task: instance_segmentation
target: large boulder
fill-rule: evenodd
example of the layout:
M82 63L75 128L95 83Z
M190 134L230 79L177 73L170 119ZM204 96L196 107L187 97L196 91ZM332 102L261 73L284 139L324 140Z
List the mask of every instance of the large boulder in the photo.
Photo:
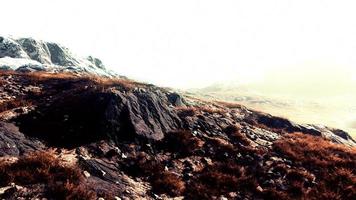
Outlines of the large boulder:
M19 132L19 130L15 125L10 123L0 122L0 157L5 156L18 156L28 152L33 151L40 150L44 148L44 145L40 142L34 139L29 138L24 135L23 133Z
M73 92L69 91L64 94L59 94L53 98L53 101L38 105L35 111L22 115L15 120L19 125L21 131L27 135L39 138L54 146L65 147L71 148L97 141L104 139L110 139L115 142L133 139L137 137L142 137L151 140L159 140L163 138L165 133L180 128L180 121L174 110L168 106L169 104L166 95L160 92L135 90L130 92L125 92L113 89L105 92L87 90L79 92Z

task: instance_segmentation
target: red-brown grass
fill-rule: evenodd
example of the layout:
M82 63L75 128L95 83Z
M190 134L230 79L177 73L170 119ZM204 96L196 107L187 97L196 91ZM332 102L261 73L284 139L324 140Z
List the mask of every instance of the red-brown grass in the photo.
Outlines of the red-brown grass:
M203 145L203 141L198 138L192 135L193 134L189 131L184 130L180 130L178 131L170 132L166 134L165 138L162 143L162 148L167 150L171 152L178 153L182 156L187 156L192 154Z
M226 110L219 108L212 107L206 106L195 106L193 107L178 107L176 108L178 116L183 117L181 118L189 117L193 116L199 113L206 112L204 113L215 114L220 114L222 115L226 113Z
M177 112L178 116L183 118L188 117L194 116L196 113L197 109L194 107L176 107Z
M356 176L355 172L356 166L356 149L332 143L329 141L320 137L307 135L299 133L286 135L283 139L281 139L275 142L273 146L273 151L290 159L295 163L304 167L309 171L293 170L287 170L286 179L289 183L288 195L293 198L316 199L353 199L356 195ZM312 182L313 176L315 176L316 185L312 186L308 185L311 189L307 190L305 183Z
M0 113L2 112L16 108L28 106L32 106L32 101L21 98L16 98L18 99L15 99L7 101L0 103Z
M199 106L201 107L197 107L196 109L201 112L205 112L211 114L216 114L214 113L222 115L226 113L227 111L221 108L212 107L206 106Z
M236 141L244 145L250 145L250 142L245 135L241 133L240 129L236 126L232 125L228 126L224 129L224 131L233 141Z
M151 179L152 190L154 193L161 194L165 193L171 196L178 196L182 195L185 190L185 185L184 181L181 180L181 177L171 172L167 172L163 171L165 172L158 173L153 177Z
M215 101L216 103L223 106L228 108L233 109L239 108L240 109L245 107L240 104L232 102L216 101Z
M233 162L219 162L211 166L207 166L203 171L196 175L193 180L188 183L186 190L185 197L189 199L212 199L213 197L217 197L221 195L225 195L231 192L240 191L253 191L254 193L257 185L256 179L251 176L246 176L245 171L243 167Z
M144 153L139 153L133 160L133 164L123 169L132 176L137 176L146 178L150 182L152 187L152 191L156 194L167 194L171 196L179 196L184 192L185 188L185 184L181 177L176 174L172 173L173 172L166 171L164 165L160 162L151 157Z
M206 149L210 149L209 153L210 152L213 153L211 156L219 160L225 160L230 157L230 159L234 155L236 154L238 149L233 146L230 142L224 139L218 137L214 137L212 138L208 138L204 146L205 146Z
M343 145L338 145L320 137L308 135L300 133L296 133L294 134L288 134L285 138L274 143L273 147L275 151L279 152L298 162L300 162L307 166L336 167L356 167L356 148L349 148Z
M66 72L55 73L47 72L40 72L22 73L11 71L0 71L0 76L12 75L22 77L24 78L32 84L36 84L61 80L71 81L78 82L85 82L92 83L99 87L105 87L103 88L112 87L120 87L126 90L131 90L137 87L147 87L147 84L137 82L124 78L113 78L105 77L94 75L79 75L74 73Z
M95 198L95 193L86 189L84 186L80 186L83 177L79 169L77 168L62 165L58 159L50 153L46 152L34 152L36 153L31 153L19 158L15 163L0 163L0 186L5 186L11 183L23 186L34 184L43 184L47 187L45 192L49 197L55 197L61 199L90 199Z

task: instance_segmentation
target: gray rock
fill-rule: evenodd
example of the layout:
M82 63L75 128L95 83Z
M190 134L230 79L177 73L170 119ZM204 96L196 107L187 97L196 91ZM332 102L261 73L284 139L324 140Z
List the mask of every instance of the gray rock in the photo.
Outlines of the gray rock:
M24 134L20 133L18 128L14 125L10 123L0 122L0 157L3 156L18 156L31 151L40 150L44 149L45 147L42 143L37 140L26 137Z
M82 58L75 56L71 52L70 50L56 43L37 40L30 38L22 38L16 39L1 37L0 42L0 69L13 70L24 72L40 71L61 72L73 72L79 74L91 74L110 77L118 76L119 75L105 68L105 67L100 59L90 56L87 58ZM32 66L36 64L36 67Z

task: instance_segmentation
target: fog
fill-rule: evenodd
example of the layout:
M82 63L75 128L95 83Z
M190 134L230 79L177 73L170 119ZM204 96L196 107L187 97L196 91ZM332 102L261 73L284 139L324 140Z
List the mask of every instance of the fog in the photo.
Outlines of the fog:
M311 113L320 113L316 115L305 112L300 113L297 120L302 119L334 125L344 128L355 127L356 116L354 110L355 95L356 65L356 2L351 0L340 1L324 0L274 0L270 1L260 0L241 1L233 0L214 1L210 0L184 0L178 1L156 0L151 1L137 0L128 1L112 0L101 1L97 0L49 0L12 0L1 2L3 20L1 26L0 34L24 37L32 37L61 43L81 55L93 55L103 60L107 67L131 78L160 85L183 89L194 88L203 88L216 83L246 88L269 98L315 102L327 107ZM338 118L339 123L329 122L333 117ZM314 120L317 115L322 118Z

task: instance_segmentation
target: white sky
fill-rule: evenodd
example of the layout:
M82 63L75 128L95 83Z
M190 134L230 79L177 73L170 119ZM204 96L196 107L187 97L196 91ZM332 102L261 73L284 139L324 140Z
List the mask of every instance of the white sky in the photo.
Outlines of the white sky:
M192 87L205 86L218 81L230 80L249 81L262 80L266 74L282 69L286 72L290 68L298 69L299 73L308 73L313 63L323 72L323 66L328 65L326 69L332 72L342 71L343 76L348 71L346 79L356 80L356 1L337 0L254 0L236 1L218 0L214 1L206 0L151 0L129 0L125 1L113 0L31 0L3 0L0 4L2 20L0 26L0 34L19 36L30 36L40 39L59 42L81 55L91 54L102 59L107 66L123 75L165 86L182 87Z

